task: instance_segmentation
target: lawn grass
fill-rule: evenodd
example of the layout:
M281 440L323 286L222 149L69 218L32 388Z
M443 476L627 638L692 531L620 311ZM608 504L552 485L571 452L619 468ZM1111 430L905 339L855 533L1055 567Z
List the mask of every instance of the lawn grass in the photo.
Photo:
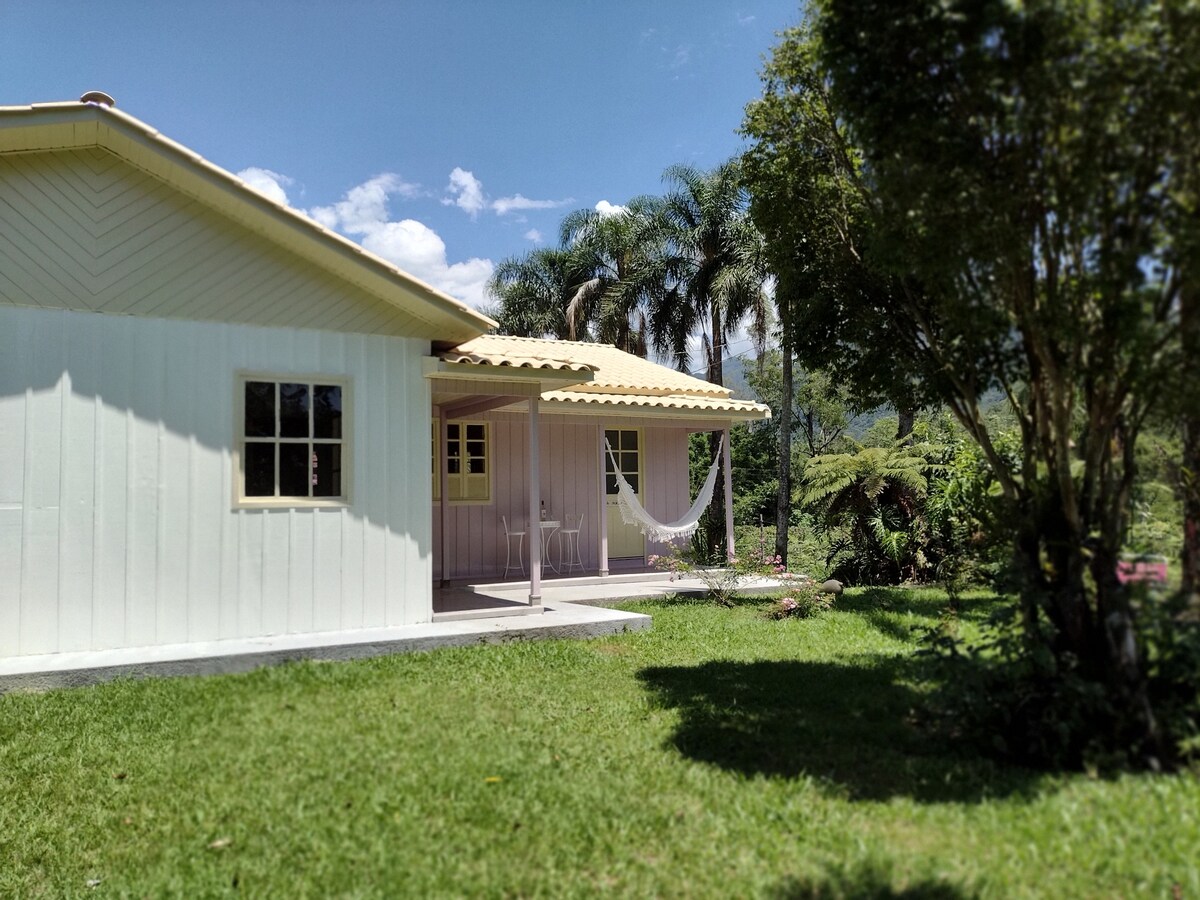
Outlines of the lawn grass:
M936 619L945 597L932 590L850 592L839 609L816 620L768 621L755 603L730 609L668 600L629 607L654 616L653 631L607 639L480 646L348 663L287 665L235 676L119 682L90 688L0 698L0 896L454 896L1089 897L1200 896L1200 780L1193 776L1099 778L1032 773L938 747L907 724L919 690L913 685L915 634ZM985 599L968 600L966 618L984 614Z

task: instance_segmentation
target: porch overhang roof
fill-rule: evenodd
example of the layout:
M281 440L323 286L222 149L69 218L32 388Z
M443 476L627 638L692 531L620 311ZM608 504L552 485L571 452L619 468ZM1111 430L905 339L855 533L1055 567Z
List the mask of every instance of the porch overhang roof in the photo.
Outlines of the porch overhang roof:
M493 335L484 335L453 347L442 349L436 362L436 385L448 386L446 379L459 379L488 386L479 393L497 396L507 393L517 399L511 382L521 378L528 386L537 381L544 412L612 417L639 416L724 422L769 419L771 410L761 403L733 398L731 390L640 358L609 345ZM521 397L533 396L528 388ZM498 386L507 381L509 388Z
M654 417L746 421L769 419L771 415L769 407L753 401L730 398L720 398L685 395L624 395L568 390L548 390L541 395L544 413L552 413L604 415L613 416L642 415Z

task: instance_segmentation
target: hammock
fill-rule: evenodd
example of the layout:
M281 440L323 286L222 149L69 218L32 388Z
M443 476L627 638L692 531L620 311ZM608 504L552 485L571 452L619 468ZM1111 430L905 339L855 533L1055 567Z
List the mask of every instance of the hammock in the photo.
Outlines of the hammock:
M611 460L618 487L618 503L624 523L638 527L644 535L654 540L667 542L691 536L698 528L700 516L711 501L714 488L722 457L720 444L705 481L691 507L683 517L673 523L661 523L651 517L640 503L636 494L621 472L611 447L606 438L605 446Z

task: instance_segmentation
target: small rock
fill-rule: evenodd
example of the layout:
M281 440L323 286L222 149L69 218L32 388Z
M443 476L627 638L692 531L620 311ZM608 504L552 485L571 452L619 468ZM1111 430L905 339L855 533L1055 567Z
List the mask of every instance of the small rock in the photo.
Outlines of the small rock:
M825 593L839 595L843 593L843 586L841 582L833 579L829 579L821 584L819 591Z

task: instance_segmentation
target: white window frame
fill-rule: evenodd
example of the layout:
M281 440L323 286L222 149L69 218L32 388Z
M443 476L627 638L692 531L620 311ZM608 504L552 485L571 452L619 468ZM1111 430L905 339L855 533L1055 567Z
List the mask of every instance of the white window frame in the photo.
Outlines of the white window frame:
M460 448L466 444L465 429L469 426L482 426L484 430L484 453L485 471L482 475L487 485L486 497L461 497L467 482L469 472L447 473L447 485L450 496L448 502L452 505L489 505L493 503L493 491L494 485L493 474L495 459L492 423L486 420L449 419L445 422L447 426L456 425L460 427ZM432 497L435 503L440 503L440 467L445 463L441 442L441 421L435 417L432 421ZM455 484L459 485L456 496Z
M232 445L233 507L241 509L344 508L351 506L352 467L354 427L352 383L347 377L321 374L238 371L234 380L234 428ZM245 383L254 381L316 385L340 386L342 394L342 435L340 439L312 438L283 438L277 434L271 438L248 438L245 433ZM265 496L248 496L244 495L245 477L243 461L243 448L248 443L296 444L303 443L341 444L341 495L337 497ZM277 433L279 409L277 397L276 403ZM278 480L278 463L275 474Z

